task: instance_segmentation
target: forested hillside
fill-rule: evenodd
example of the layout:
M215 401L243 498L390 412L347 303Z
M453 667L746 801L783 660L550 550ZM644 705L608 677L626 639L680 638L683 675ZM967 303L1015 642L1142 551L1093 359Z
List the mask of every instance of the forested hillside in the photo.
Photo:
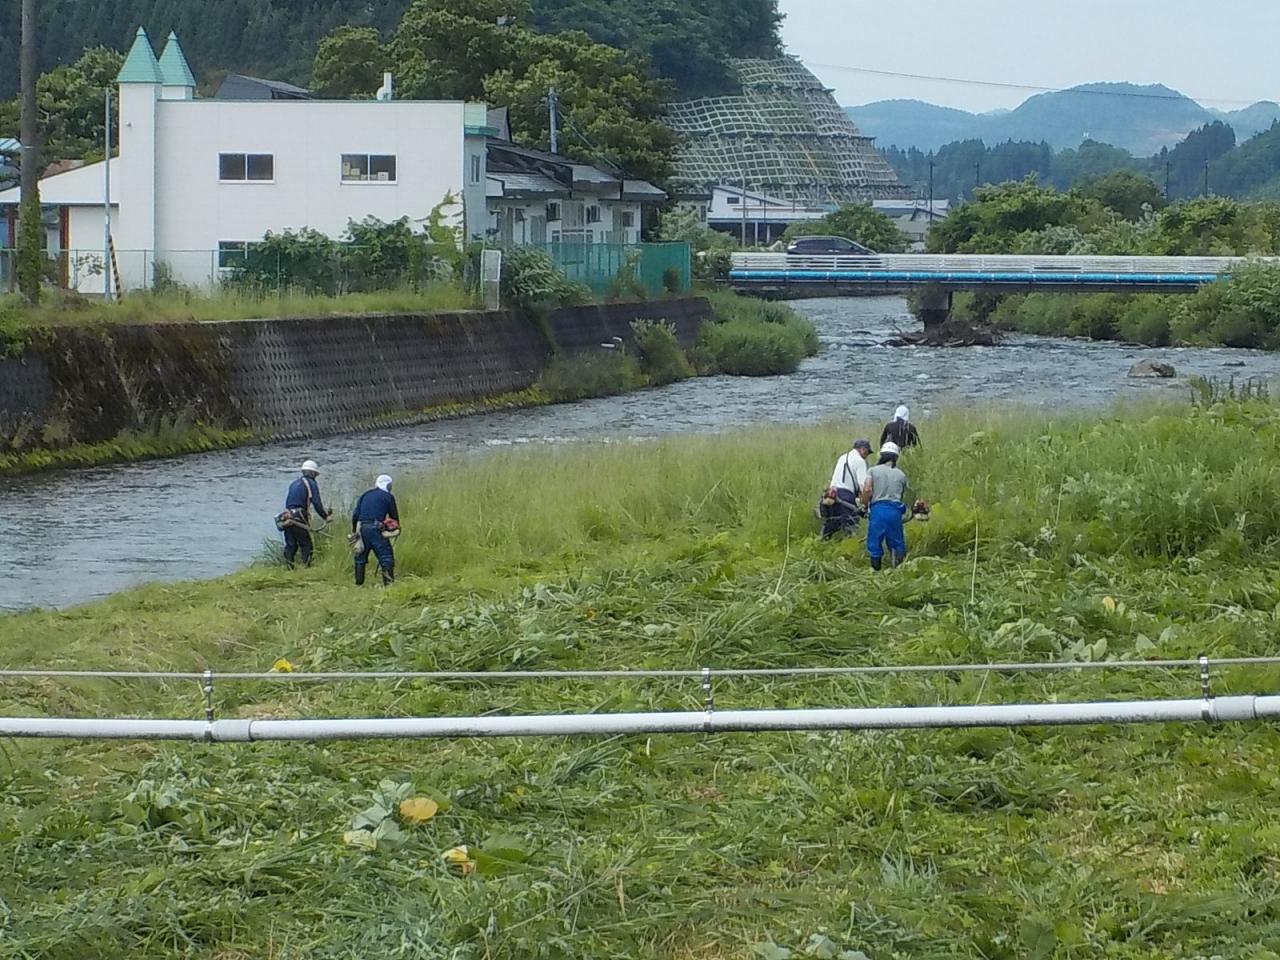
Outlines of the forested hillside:
M176 29L199 80L207 85L228 71L308 83L317 42L340 25L372 26L385 36L398 24L409 0L86 0L41 0L41 71L76 61L86 47L105 46L124 51L139 24L160 37ZM704 0L694 7L683 0L534 0L531 25L546 32L581 28L598 41L651 57L655 73L673 81L682 93L697 94L716 89L726 79L720 62L727 56L771 56L778 51L776 0ZM0 100L14 96L18 80L18 3L5 3L0 33Z

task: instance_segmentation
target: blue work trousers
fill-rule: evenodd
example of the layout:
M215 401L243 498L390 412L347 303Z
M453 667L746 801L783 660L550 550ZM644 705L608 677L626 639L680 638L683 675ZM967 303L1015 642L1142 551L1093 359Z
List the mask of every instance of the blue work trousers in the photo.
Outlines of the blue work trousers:
M907 547L904 530L905 505L894 501L881 501L870 504L867 537L867 550L873 566L878 568L884 555L884 547L887 542L895 566L905 558Z
M313 539L310 531L305 527L294 524L284 527L282 532L284 540L284 557L287 565L291 570L294 566L294 559L300 551L303 565L310 566L313 552Z
M361 523L359 530L361 538L361 550L355 557L355 585L363 585L369 553L374 553L380 565L384 584L390 584L394 578L394 552L390 541L382 535L380 527L373 523Z

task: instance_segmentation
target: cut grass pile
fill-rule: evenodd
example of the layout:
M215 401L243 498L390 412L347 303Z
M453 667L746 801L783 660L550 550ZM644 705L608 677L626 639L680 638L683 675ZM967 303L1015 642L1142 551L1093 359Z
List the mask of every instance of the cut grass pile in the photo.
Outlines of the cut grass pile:
M620 957L1280 957L1280 829L1272 822L1280 737L1269 725L1159 726L371 743L218 745L6 743L0 825L6 851L0 931L11 955L50 957ZM500 454L397 483L406 530L398 545L401 580L390 590L349 586L348 560L331 548L314 570L292 574L262 565L213 583L146 587L84 608L0 619L6 666L268 669L282 657L298 670L793 666L1274 654L1280 603L1279 411L1252 401L1087 421L956 416L922 425L926 447L903 461L919 493L935 502L933 522L909 527L913 558L900 570L872 576L859 541L819 544L810 511L837 454L870 427L766 430L717 437ZM217 684L219 716L352 716L700 709L698 682ZM716 682L720 707L965 703L1198 696L1196 672L1086 672L1059 675L974 673ZM203 716L198 685L51 680L3 686L6 714ZM1280 691L1280 669L1216 672L1218 693ZM422 823L397 811L404 797L431 797L440 810Z

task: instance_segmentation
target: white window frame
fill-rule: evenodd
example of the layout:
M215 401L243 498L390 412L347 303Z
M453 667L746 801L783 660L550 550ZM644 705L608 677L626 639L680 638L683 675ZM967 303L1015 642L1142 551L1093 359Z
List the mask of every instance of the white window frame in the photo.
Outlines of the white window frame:
M272 184L276 183L275 172L274 153L269 153L230 150L232 151L218 151L218 182L224 184ZM271 159L272 173L271 178L252 178L248 177L250 157L267 157ZM223 157L239 156L244 158L244 177L228 179L222 176Z
M482 157L478 154L471 154L470 159L470 183L474 185L483 182Z
M546 204L546 217L548 223L559 222L563 216L563 212L561 203L557 201L551 201Z
M620 217L620 228L625 229L630 229L635 227L635 214L633 210L623 210L619 211Z
M220 273L230 272L235 269L235 264L223 264L223 254L242 255L246 259L252 247L256 246L261 241L223 240L219 240L217 247L217 268ZM239 246L244 250L225 249L234 246Z
M340 183L344 185L359 184L393 185L398 183L398 175L399 169L398 158L397 154L352 152L340 154L339 162L340 172ZM372 178L369 172L372 167L374 158L382 160L390 159L394 166L394 177L384 180ZM359 158L364 157L366 172L363 178L347 178L344 165L347 158Z

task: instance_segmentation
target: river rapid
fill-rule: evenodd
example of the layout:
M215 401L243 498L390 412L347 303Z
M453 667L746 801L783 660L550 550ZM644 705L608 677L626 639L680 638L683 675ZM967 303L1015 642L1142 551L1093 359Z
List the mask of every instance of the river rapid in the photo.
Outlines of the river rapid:
M271 518L282 506L284 490L306 456L320 461L322 492L336 504L358 491L378 472L400 473L494 446L644 438L679 432L714 432L762 422L809 422L847 418L877 424L905 401L926 430L929 411L955 407L1010 406L1053 409L1104 407L1135 398L1186 396L1188 376L1275 379L1280 373L1280 354L1220 348L1155 348L1016 335L1000 346L938 349L883 347L884 339L917 327L900 297L800 301L792 305L816 323L824 349L792 375L766 378L710 377L617 397L303 441L283 442L193 456L0 479L0 562L9 574L0 581L0 610L64 606L92 600L147 581L209 578L232 572L253 558L275 533ZM1172 362L1179 373L1175 380L1140 380L1126 377L1130 365L1145 357Z

